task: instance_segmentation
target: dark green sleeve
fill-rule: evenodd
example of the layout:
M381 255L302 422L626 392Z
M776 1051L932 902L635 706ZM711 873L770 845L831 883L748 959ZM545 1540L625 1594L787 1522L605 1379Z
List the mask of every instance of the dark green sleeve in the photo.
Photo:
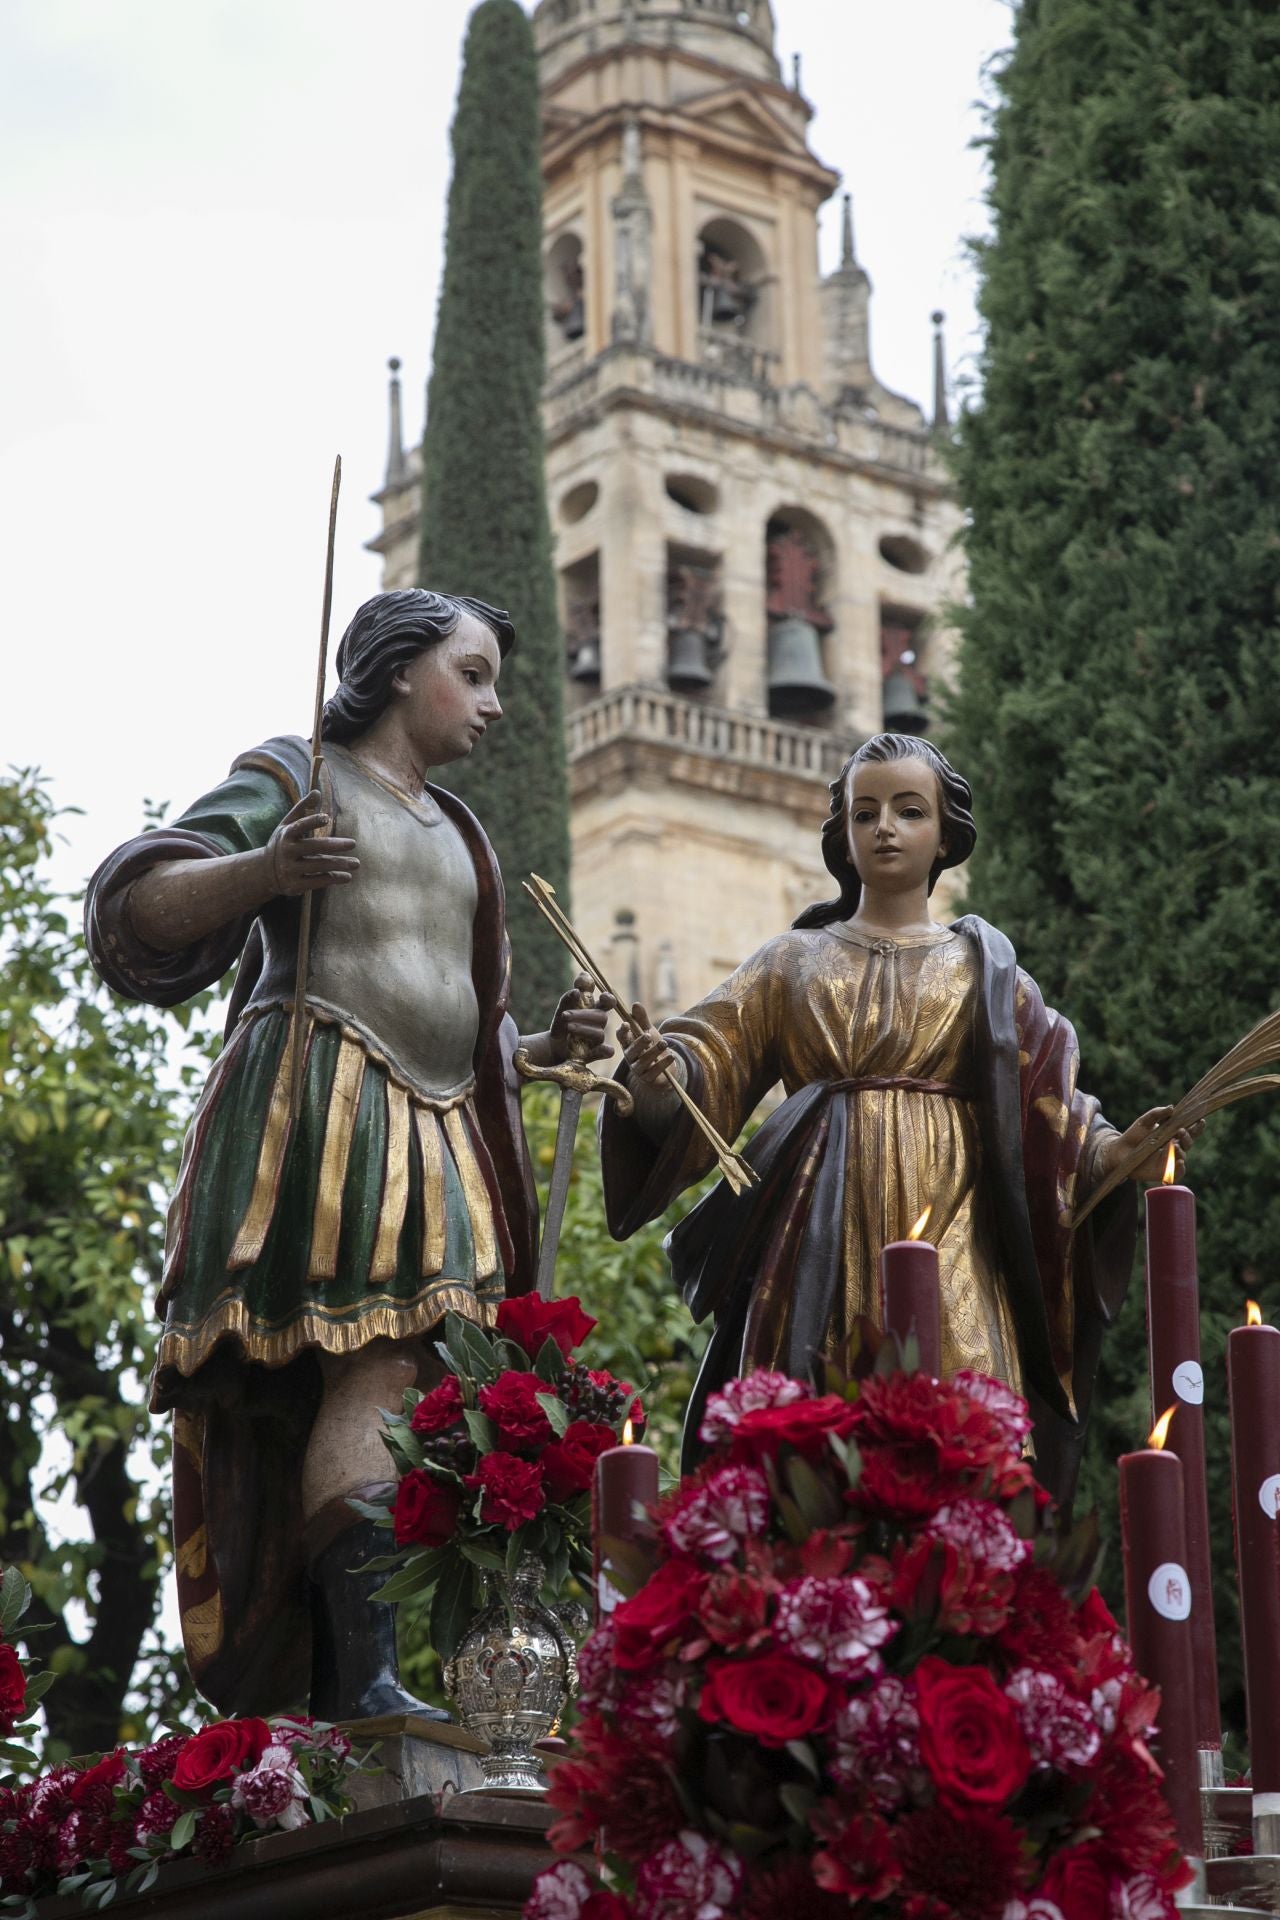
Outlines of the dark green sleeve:
M193 803L179 818L172 822L173 827L197 833L218 844L220 852L231 854L261 849L292 806L291 798L279 778L265 768L239 765L219 786Z

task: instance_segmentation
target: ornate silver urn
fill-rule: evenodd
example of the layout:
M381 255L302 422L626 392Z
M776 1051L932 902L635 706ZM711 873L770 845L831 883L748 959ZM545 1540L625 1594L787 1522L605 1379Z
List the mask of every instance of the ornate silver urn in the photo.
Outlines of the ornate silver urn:
M485 1576L489 1600L444 1668L444 1685L457 1706L461 1725L489 1742L490 1752L482 1758L486 1790L543 1790L543 1760L534 1750L535 1743L554 1731L578 1682L574 1632L587 1624L584 1610L573 1602L551 1609L539 1600L545 1570L538 1556L525 1554L511 1583L499 1574Z

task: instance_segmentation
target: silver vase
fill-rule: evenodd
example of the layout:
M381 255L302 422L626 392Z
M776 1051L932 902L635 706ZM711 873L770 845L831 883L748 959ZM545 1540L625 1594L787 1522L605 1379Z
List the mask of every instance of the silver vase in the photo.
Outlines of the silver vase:
M487 1603L444 1668L444 1683L457 1708L461 1725L486 1740L490 1750L482 1759L486 1790L543 1790L543 1760L534 1750L535 1743L554 1731L578 1682L573 1630L587 1623L583 1609L571 1604L552 1609L539 1600L546 1569L537 1555L525 1554L509 1584L502 1575L486 1575Z

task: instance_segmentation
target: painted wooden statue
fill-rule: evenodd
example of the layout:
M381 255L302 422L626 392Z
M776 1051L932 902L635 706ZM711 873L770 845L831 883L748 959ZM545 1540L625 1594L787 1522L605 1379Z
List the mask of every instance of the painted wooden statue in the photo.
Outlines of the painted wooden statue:
M878 1257L885 1242L905 1236L926 1205L940 1256L944 1370L977 1369L1014 1385L1032 1405L1039 1477L1063 1498L1073 1489L1103 1328L1117 1310L1130 1276L1136 1224L1134 1188L1120 1187L1074 1236L1064 1222L1123 1150L1143 1141L1170 1109L1154 1109L1121 1135L1077 1084L1078 1052L1071 1024L1047 1006L1002 933L974 915L943 925L931 919L927 899L941 871L968 858L976 839L969 786L930 743L884 733L857 750L834 783L822 854L840 890L764 946L696 1007L654 1029L638 1007L622 1068L637 1102L631 1119L602 1108L602 1143L609 1225L623 1239L709 1170L712 1156L660 1079L671 1068L722 1133L732 1140L759 1101L780 1082L785 1096L747 1149L762 1184L736 1199L722 1183L678 1226L668 1241L674 1276L696 1318L715 1315L715 1328L685 1428L688 1459L707 1394L738 1372L769 1365L805 1377L815 1353L840 1354L860 1315L879 1320Z
M532 1286L537 1211L511 1056L521 1043L543 1064L562 1060L575 1033L601 1057L605 1015L566 994L547 1033L520 1040L507 1009L510 963L501 875L483 828L456 796L426 783L427 769L466 757L501 712L495 683L515 636L507 615L475 599L411 590L380 594L359 609L338 648L339 687L324 709L322 786L311 792L309 743L280 737L238 757L225 781L175 820L120 847L93 877L85 911L90 948L102 978L123 995L168 1007L217 981L239 959L226 1039L189 1130L169 1217L153 1410L175 1412L174 1510L179 1595L187 1657L198 1686L222 1711L265 1712L305 1700L325 1719L421 1708L398 1686L393 1610L367 1600L384 1576L359 1571L383 1542L347 1503L388 1477L376 1412L429 1372L430 1334L447 1309L489 1323L501 1298ZM291 1040L301 895L317 895L306 990L305 1065L297 1123L290 1122Z

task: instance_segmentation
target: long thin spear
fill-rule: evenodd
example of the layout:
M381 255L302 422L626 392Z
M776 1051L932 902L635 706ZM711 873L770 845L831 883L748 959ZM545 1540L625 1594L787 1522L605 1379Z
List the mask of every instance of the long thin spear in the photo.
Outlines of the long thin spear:
M320 641L315 688L308 791L316 789L322 760L321 736L332 598L337 510L341 479L341 455L335 457L329 516ZM301 1105L303 1082L305 1027L305 999L309 965L313 893L308 889L302 896L294 996L290 1027L291 1071L289 1110L290 1126L296 1124Z
M592 976L599 991L612 997L621 1010L626 1004L611 985L560 908L551 885L534 873L522 886L583 970ZM662 1082L673 1091L714 1150L723 1176L736 1194L761 1183L758 1173L721 1135L674 1075L668 1073Z

